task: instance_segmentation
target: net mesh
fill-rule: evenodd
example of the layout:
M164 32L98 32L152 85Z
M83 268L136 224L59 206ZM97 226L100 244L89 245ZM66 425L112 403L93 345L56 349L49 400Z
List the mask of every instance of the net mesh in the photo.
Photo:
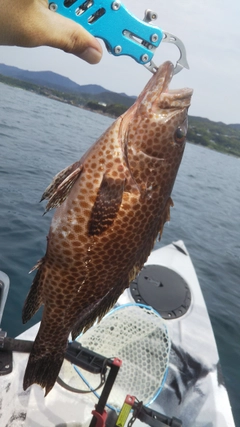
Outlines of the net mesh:
M113 310L97 325L93 327L77 339L85 347L108 358L112 358L116 357L122 360L122 364L107 403L116 410L120 409L127 394L135 396L145 404L149 404L159 393L164 383L169 359L170 345L169 337L165 323L159 314L149 307L143 306L139 304L128 304L119 307ZM95 389L99 383L99 376L94 375L79 368L75 368L84 382L78 383L79 388L90 388ZM97 393L101 395L101 388Z

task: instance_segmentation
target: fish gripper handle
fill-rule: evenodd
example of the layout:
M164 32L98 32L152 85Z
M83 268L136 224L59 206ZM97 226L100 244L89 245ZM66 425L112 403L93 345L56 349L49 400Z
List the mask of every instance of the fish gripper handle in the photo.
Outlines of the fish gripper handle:
M109 52L116 56L127 55L133 58L139 63L144 65L152 60L155 51L163 39L163 31L159 28L150 24L150 19L155 19L157 15L152 13L152 17L148 18L151 11L146 11L145 18L142 22L127 10L125 6L120 1L104 0L49 0L49 9L58 13L78 23L94 36L100 38L104 41Z

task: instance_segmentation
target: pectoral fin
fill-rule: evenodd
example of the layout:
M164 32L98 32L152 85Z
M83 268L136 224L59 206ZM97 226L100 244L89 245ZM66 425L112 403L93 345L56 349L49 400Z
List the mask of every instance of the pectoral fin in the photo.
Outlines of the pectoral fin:
M171 197L169 197L167 201L162 215L161 218L159 226L159 239L160 241L163 232L164 224L168 221L170 221L170 207L173 207L174 205L173 201Z
M77 162L63 170L57 174L54 178L52 182L47 188L43 194L41 200L48 199L49 201L47 204L44 214L53 208L60 206L64 201L67 197L71 189L76 181L79 177L82 171L83 165L79 162Z
M105 174L103 178L99 189L97 195L94 205L92 209L91 216L88 225L88 231L89 235L100 235L109 228L112 224L119 210L122 200L123 192L124 190L125 180L115 179Z

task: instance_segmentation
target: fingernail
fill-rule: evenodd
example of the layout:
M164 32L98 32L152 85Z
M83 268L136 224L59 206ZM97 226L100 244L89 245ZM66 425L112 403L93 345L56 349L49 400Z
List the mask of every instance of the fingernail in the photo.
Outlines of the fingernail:
M79 55L80 58L86 61L91 64L96 64L100 61L102 57L102 53L99 51L91 47L88 47L84 52Z

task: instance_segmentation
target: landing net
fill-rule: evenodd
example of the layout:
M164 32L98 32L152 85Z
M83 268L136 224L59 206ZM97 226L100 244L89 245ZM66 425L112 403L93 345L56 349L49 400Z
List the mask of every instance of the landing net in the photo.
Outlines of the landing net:
M157 396L160 392L165 381L169 359L170 346L170 342L166 325L164 321L158 313L150 307L144 306L140 304L125 304L114 309L98 324L79 337L78 341L85 347L108 358L112 358L116 357L122 360L122 364L111 392L108 401L108 406L113 409L120 410L127 394L135 396L146 405L151 403ZM82 382L78 382L77 386L88 391L90 387L93 391L99 384L99 376L87 372L75 366L76 371L81 378ZM101 395L101 388L96 394Z

